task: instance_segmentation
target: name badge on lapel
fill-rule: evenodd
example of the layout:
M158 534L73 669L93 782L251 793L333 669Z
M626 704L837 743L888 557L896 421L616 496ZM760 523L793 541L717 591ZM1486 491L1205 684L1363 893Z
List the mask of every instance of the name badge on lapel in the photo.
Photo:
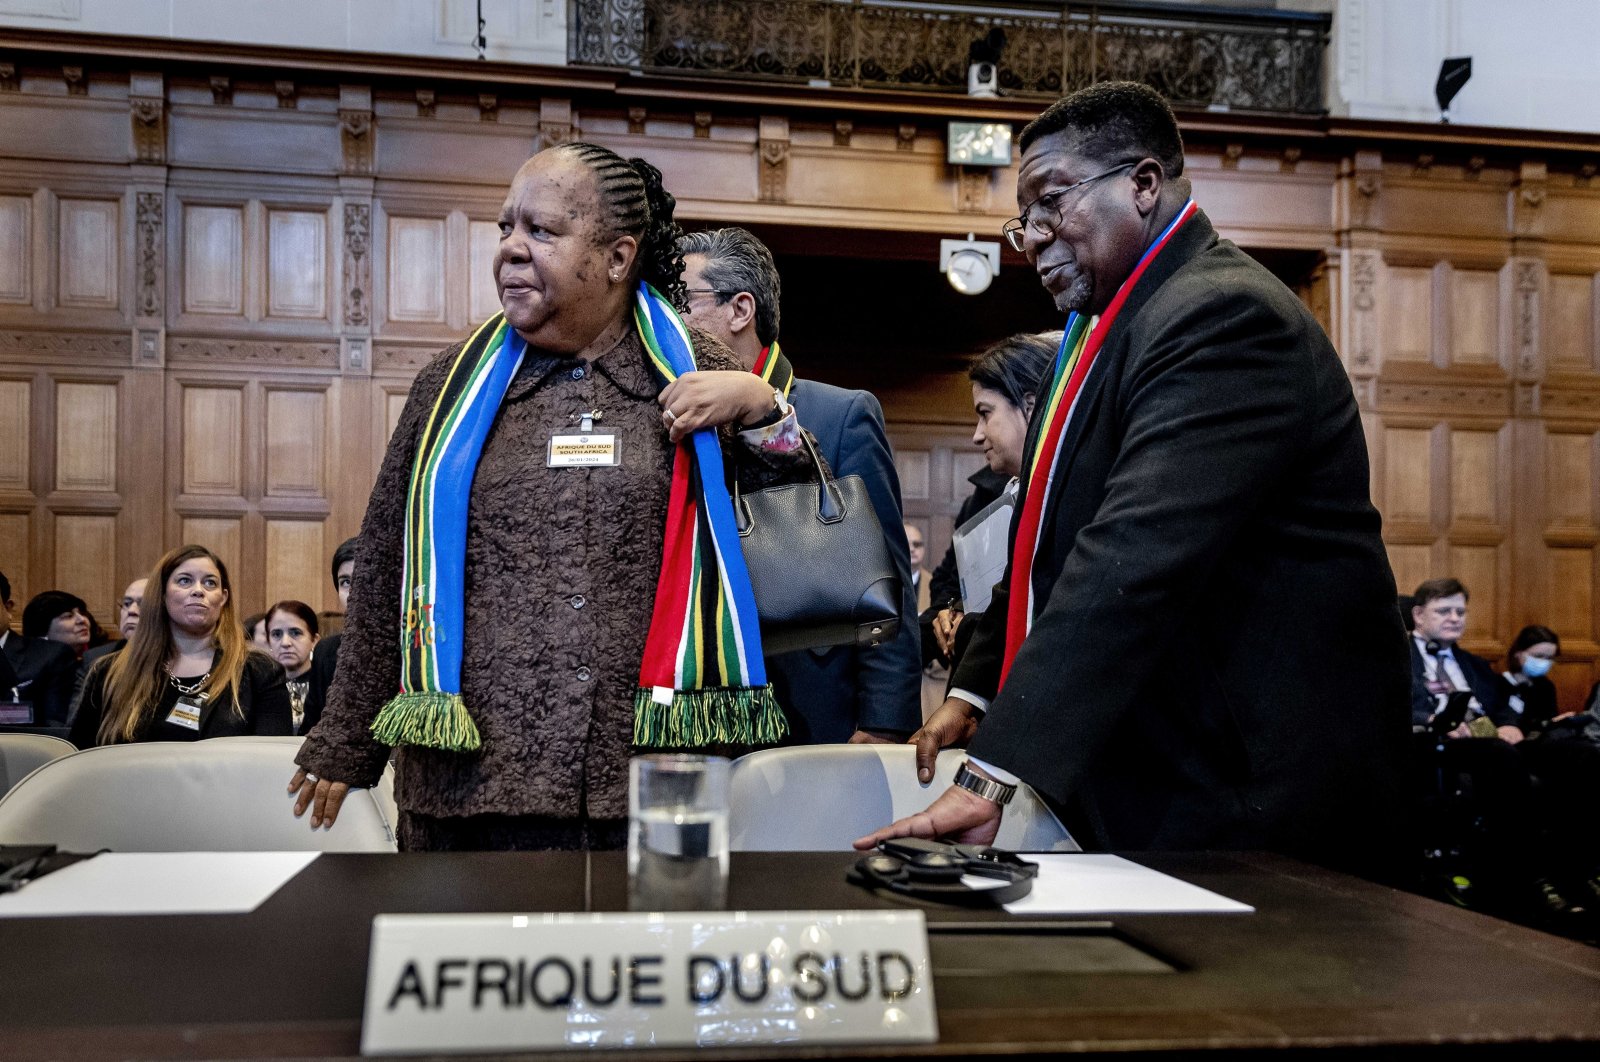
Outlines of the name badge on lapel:
M579 420L579 433L553 435L548 446L547 468L572 467L616 466L620 464L620 446L615 434L594 432L594 421L601 419L601 411L596 410L575 414L573 419Z
M199 731L203 705L203 700L187 696L180 696L166 721L172 724L195 731Z

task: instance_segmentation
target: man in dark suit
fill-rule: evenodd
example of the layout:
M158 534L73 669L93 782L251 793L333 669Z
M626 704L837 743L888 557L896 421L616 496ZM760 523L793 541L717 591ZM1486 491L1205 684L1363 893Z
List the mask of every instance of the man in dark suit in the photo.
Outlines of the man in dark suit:
M815 437L821 455L837 476L859 475L867 488L900 574L903 593L900 630L892 641L868 648L845 646L795 652L767 658L767 670L780 704L786 709L795 743L830 743L904 739L921 724L921 663L915 592L902 520L900 490L878 402L872 395L796 378L788 396L803 427ZM743 228L727 228L688 235L678 242L686 263L684 278L690 294L688 323L722 340L753 370L778 338L780 280L768 248Z
M66 726L73 689L73 681L77 660L73 650L63 643L42 639L24 637L11 629L13 605L9 580L0 572L0 650L4 655L8 668L4 688L0 688L0 717L18 724L38 726Z
M1517 713L1510 707L1492 664L1457 645L1465 629L1469 591L1455 578L1430 579L1419 586L1413 596L1410 648L1413 727L1426 727L1453 692L1471 692L1473 702L1467 718L1448 736L1457 738L1474 736L1473 720L1484 719L1495 729L1476 736L1497 737L1513 745L1525 739Z
M307 735L320 720L327 696L336 672L343 633L323 637L316 645L309 675L309 684L302 721L298 733ZM341 612L346 611L353 578L358 538L352 537L341 543L336 549L331 561L331 575L341 606Z
M75 717L88 674L96 661L126 647L138 625L141 613L142 601L147 579L142 577L132 581L125 589L118 606L118 622L119 638L86 651L76 667L69 719Z
M952 676L952 693L919 735L919 770L930 771L937 748L975 735L957 782L927 809L857 843L910 834L988 841L1019 778L1062 807L1080 843L1102 850L1264 848L1383 873L1392 867L1394 841L1382 835L1395 818L1408 728L1406 648L1376 511L1370 503L1367 453L1350 382L1326 336L1292 291L1218 234L1191 200L1177 124L1164 99L1142 84L1104 82L1056 103L1023 131L1017 197L1023 214L1005 228L1069 321L1078 358L1031 422L1011 564Z

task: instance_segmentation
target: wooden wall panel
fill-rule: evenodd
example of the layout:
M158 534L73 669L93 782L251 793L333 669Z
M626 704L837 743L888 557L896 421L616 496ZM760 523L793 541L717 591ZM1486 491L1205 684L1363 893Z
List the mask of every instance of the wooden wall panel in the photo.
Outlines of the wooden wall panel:
M1390 542L1387 548L1391 566L1399 594L1410 594L1420 583L1441 574L1433 559L1433 551L1429 545L1409 544L1399 544Z
M244 212L241 206L191 205L183 207L183 311L191 314L242 315L244 310Z
M51 588L65 590L83 598L102 625L114 624L116 616L114 602L122 587L118 585L115 567L116 549L116 518L109 515L57 515L54 522L55 570Z
M327 572L328 555L325 551L323 528L321 521L273 519L266 521L265 548L265 598L260 607L266 607L277 600L297 598L319 611L324 607L324 585L328 583Z
M902 449L895 453L895 462L903 499L925 500L931 497L931 454L925 450Z
M1420 428L1385 428L1382 437L1383 469L1382 507L1387 519L1410 521L1425 524L1431 522L1433 431Z
M239 589L238 584L244 569L242 563L242 531L241 520L236 518L191 518L183 519L181 526L182 544L199 544L207 547L220 557L227 568L236 594ZM241 600L234 603L241 608L240 618L262 607Z
M32 386L30 380L0 379L0 490L28 491L31 454L30 439L32 431L31 404Z
M118 410L118 387L110 383L60 383L56 388L55 429L56 470L55 487L59 490L114 492L117 488Z
M1495 365L1500 363L1499 321L1499 275L1493 271L1477 269L1456 269L1452 273L1450 303L1450 361L1460 365Z
M1445 572L1461 580L1470 592L1470 605L1465 640L1490 657L1502 652L1516 631L1506 629L1502 585L1502 550L1494 546L1456 546L1451 546L1445 558Z
M1504 517L1501 505L1501 436L1499 432L1479 430L1453 430L1450 437L1450 463L1451 517L1455 524L1471 523L1499 525Z
M1432 325L1434 270L1423 267L1391 267L1386 270L1385 293L1385 360L1408 362L1429 362L1432 356Z
M36 590L31 574L33 553L31 539L31 521L28 513L0 511L0 571L4 572L11 585L12 598L18 607L18 612L14 617L15 625L20 631L21 623L20 609ZM38 589L47 588L41 585Z
M1548 299L1548 322L1544 337L1548 362L1552 369L1571 371L1586 371L1600 368L1600 359L1597 355L1596 334L1597 302L1597 277L1592 274L1575 274L1553 273L1549 276Z
M32 301L32 202L28 197L19 195L0 195L0 303L27 305Z
M239 386L187 386L182 389L182 470L181 489L184 494L238 496L244 492L244 473L242 455L243 392Z
M491 264L495 256L499 240L498 223L493 221L472 221L469 225L468 306L469 318L475 325L500 311L500 306Z
M267 313L269 317L292 318L321 318L327 315L329 286L327 240L327 215L321 212L294 210L269 210L268 217Z
M293 391L272 389L266 394L266 445L265 494L269 497L323 497L326 493L326 474L324 456L324 438L326 418L326 396L320 391Z
M1594 549L1585 547L1548 548L1543 563L1546 582L1543 588L1547 603L1544 622L1566 639L1594 642L1597 635L1594 608Z
M387 392L385 396L384 409L385 409L383 442L385 447L397 426L404 409L408 394L405 390Z
M59 237L59 301L62 306L79 308L117 309L119 301L118 279L122 263L121 248L120 203L115 200L63 199L59 203L58 223Z
M1595 525L1595 436L1589 433L1551 432L1544 439L1544 530L1588 531Z
M390 217L388 236L388 318L396 322L442 324L446 322L445 291L446 234L444 220L409 217Z

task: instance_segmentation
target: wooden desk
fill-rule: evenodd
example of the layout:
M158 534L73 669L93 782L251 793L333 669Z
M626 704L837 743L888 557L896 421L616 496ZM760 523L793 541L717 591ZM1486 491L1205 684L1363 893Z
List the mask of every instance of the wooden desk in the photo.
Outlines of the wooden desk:
M1177 972L1152 974L982 975L935 968L941 1044L871 1051L873 1057L1083 1053L1230 1054L1259 1049L1287 1049L1326 1058L1373 1046L1482 1054L1600 1057L1600 951L1281 858L1242 854L1140 856L1137 861L1256 906L1256 915L1117 917L1116 928L1178 967ZM625 910L625 861L621 854L324 855L251 915L239 916L0 920L0 1057L11 1060L356 1056L372 915L382 913ZM888 904L843 881L850 855L735 854L729 904L744 908L873 908ZM1007 922L1008 914L937 911L929 914L933 934L975 921ZM850 1052L817 1050L768 1055L850 1057ZM660 1051L651 1057L689 1059L703 1051Z

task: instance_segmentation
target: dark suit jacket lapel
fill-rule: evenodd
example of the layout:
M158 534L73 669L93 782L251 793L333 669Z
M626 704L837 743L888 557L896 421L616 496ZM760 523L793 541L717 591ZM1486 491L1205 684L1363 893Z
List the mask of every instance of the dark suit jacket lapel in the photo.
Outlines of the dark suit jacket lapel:
M203 737L205 735L211 719L217 707L217 697L208 697L202 706L198 734ZM213 673L219 665L222 658L222 652L220 648L214 652L212 664ZM243 699L242 689L236 692L235 696L241 700ZM241 681L247 676L242 675Z
M1060 458L1056 470L1056 486L1051 493L1047 510L1042 515L1042 531L1049 533L1069 481L1073 461L1090 425L1094 423L1107 380L1128 356L1128 334L1134 320L1156 291L1182 267L1214 243L1217 235L1203 211L1197 211L1194 217L1176 233L1135 285L1108 332L1104 344L1080 393L1077 407L1064 431Z

